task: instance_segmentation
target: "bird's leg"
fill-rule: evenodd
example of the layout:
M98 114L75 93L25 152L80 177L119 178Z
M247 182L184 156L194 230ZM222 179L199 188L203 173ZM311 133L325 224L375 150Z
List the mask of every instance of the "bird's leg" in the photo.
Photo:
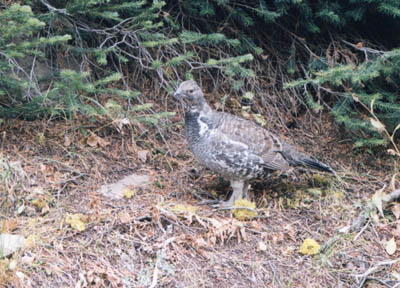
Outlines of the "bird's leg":
M247 195L248 184L246 189L245 186L245 182L247 182L248 181L238 180L230 180L233 191L232 194L229 199L228 199L222 203L220 207L223 208L231 208L236 200L240 199L243 197L244 193Z
M248 190L250 185L249 184L249 180L248 180L244 181L244 182L242 194L242 198L248 200L249 200Z

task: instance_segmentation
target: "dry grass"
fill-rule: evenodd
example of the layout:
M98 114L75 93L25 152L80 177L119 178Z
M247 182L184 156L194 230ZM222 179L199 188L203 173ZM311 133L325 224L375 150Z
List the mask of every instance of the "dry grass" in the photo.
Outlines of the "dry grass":
M398 258L398 252L390 256L385 251L385 241L393 237L399 241L398 222L390 211L386 210L386 218L380 217L378 223L371 220L360 230L349 233L340 233L339 229L351 224L374 192L390 182L392 162L385 155L378 161L365 155L352 153L350 144L339 137L335 126L322 130L310 128L309 133L291 132L299 145L319 156L338 170L342 183L326 175L322 184L310 173L298 172L296 182L284 177L273 176L269 181L254 181L253 186L259 214L257 219L247 222L241 222L231 217L228 211L213 211L206 207L184 209L185 205L196 205L197 199L192 195L201 195L201 189L211 193L228 191L226 185L204 169L194 175L192 168L197 167L183 139L175 128L164 135L169 143L168 147L150 137L135 138L129 129L123 135L108 127L95 133L108 143L91 147L88 143L90 125L81 123L71 126L64 122L28 122L13 120L2 124L1 160L19 163L25 174L15 174L14 182L6 185L9 199L2 202L1 231L25 236L28 240L28 246L11 257L0 260L0 282L9 287L395 287L395 273L400 273L398 262L387 262ZM131 198L117 201L108 199L97 192L102 184L110 183L133 171L151 175L153 184L149 188L138 190ZM321 252L314 256L303 256L298 251L305 238L312 238L322 246ZM65 223L67 213L82 213L85 217L85 230L78 232ZM150 158L144 163L137 152L144 149L151 150ZM17 264L14 269L8 269L14 260ZM24 209L18 215L17 208L23 205ZM308 188L315 188L314 193L307 193Z

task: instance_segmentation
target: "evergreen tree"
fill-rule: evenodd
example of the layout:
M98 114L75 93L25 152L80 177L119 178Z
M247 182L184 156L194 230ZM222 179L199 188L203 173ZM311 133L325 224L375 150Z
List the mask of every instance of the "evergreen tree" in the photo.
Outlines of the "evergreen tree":
M384 52L360 47L359 49L367 53L375 53L366 60L356 66L352 65L338 65L328 69L314 72L314 77L309 79L291 83L292 86L309 84L313 84L316 89L321 89L333 95L339 96L336 103L333 107L332 112L339 124L343 124L357 135L354 147L387 145L391 141L398 153L394 139L395 133L400 127L400 99L398 93L399 89L400 49L395 49L389 52Z
M15 117L21 115L30 118L47 115L61 115L69 117L82 113L86 115L116 115L115 104L129 109L123 115L139 119L132 107L155 100L160 91L173 91L176 82L188 78L205 80L233 95L241 95L249 103L272 104L277 113L298 113L306 106L317 112L330 105L337 121L354 131L359 131L356 146L385 144L389 138L377 131L370 119L376 117L392 136L398 124L397 75L397 54L396 45L399 35L392 32L399 28L400 3L394 0L304 1L272 1L204 0L164 1L92 0L34 1L24 0L25 7L16 4L0 8L1 23L6 23L0 27L0 117ZM316 93L301 93L304 86L289 85L290 89L283 90L283 84L300 77L309 79L296 84L313 83ZM25 62L48 67L49 73L38 76L32 66L23 66ZM105 105L97 96L109 93L113 104ZM341 39L354 44L358 42L375 49L351 47ZM335 97L325 96L319 92L333 90ZM145 89L152 91L151 95L144 95L139 92ZM371 135L364 142L363 135ZM137 91L129 92L130 87ZM244 97L251 94L256 97ZM374 115L367 111L365 105Z

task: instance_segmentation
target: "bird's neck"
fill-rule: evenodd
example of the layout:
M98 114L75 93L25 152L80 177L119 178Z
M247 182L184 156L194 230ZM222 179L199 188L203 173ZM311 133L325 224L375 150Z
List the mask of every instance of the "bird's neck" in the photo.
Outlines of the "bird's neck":
M212 112L212 110L210 106L209 106L205 101L200 103L189 107L188 112L189 113L198 113L204 115L206 115Z
M213 126L211 121L210 121L212 109L207 103L203 103L202 107L191 107L185 114L185 128L187 137L189 141L190 146L199 141L202 137L206 137Z

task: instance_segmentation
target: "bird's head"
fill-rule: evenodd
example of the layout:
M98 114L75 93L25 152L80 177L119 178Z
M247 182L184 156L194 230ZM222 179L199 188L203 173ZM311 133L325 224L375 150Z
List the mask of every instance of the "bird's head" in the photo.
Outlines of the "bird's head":
M182 105L186 108L193 109L197 109L201 110L206 102L202 91L195 81L191 80L188 80L181 83L178 88L174 94L174 97L180 101Z

